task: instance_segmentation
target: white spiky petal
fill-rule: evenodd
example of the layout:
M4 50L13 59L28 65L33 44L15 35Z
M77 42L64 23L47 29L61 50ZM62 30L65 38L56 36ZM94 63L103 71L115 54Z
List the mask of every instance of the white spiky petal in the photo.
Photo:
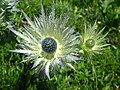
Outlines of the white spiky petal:
M21 43L20 45L22 49L12 50L9 51L13 52L22 53L26 54L25 60L23 60L23 62L32 60L34 63L32 68L35 68L36 71L44 70L45 73L50 80L50 76L49 74L50 70L52 72L53 69L57 69L59 66L63 66L65 65L70 67L75 70L76 69L72 66L71 62L75 62L76 64L76 60L81 60L81 59L77 53L79 51L76 45L79 45L77 38L80 37L73 34L74 30L74 29L69 26L67 28L66 26L69 18L66 14L66 17L63 17L61 14L60 17L56 17L55 14L55 10L53 6L52 9L52 10L49 16L45 15L44 10L42 5L41 10L41 15L38 17L34 17L34 22L32 22L28 16L22 11L29 25L29 26L24 25L24 26L23 30L16 31L11 27L9 27L10 30L22 39L20 42ZM49 37L55 40L57 44L57 48L55 52L53 53L48 53L43 50L41 46L42 46L42 41L48 37Z

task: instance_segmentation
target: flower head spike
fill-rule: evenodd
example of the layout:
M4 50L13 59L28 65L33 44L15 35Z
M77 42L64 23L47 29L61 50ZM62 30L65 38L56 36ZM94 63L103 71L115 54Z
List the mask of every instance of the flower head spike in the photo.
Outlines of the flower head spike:
M107 36L107 32L105 35L102 35L102 33L104 29L104 28L98 32L96 31L95 31L97 27L96 22L95 22L93 26L89 26L89 27L87 30L85 25L85 30L81 37L81 41L80 45L83 51L87 53L89 55L101 54L101 52L104 48L104 47L109 45L110 44L105 44L105 37Z
M3 16L4 12L4 11L0 13L0 31L5 29L2 28L5 27L5 23L3 22L4 14Z
M74 32L73 28L65 26L67 25L68 17L62 17L62 14L60 17L56 17L55 14L55 9L53 6L51 12L49 15L45 15L44 10L42 5L41 10L41 15L38 17L34 17L35 19L33 23L28 16L23 12L24 15L29 25L29 26L24 25L24 30L17 31L10 27L9 29L14 33L21 38L22 38L22 41L20 41L21 45L20 43L22 49L13 50L9 50L12 52L23 53L27 55L25 62L26 61L33 61L34 63L32 68L35 68L38 72L43 70L50 80L50 77L49 72L53 72L61 66L65 66L66 65L74 69L74 68L71 64L71 62L76 62L76 60L81 60L80 56L79 58L77 52L78 52L78 48L75 46L79 44L77 38L80 36L76 36L76 35L72 33Z
M6 23L4 21L4 17L5 19L4 15L4 11L3 10L0 14L0 38L1 36L0 41L2 40L2 35L3 37L4 32L6 29Z
M8 6L7 9L11 12L15 11L19 12L20 10L16 8L17 4L21 1L19 0L4 0L4 4L5 2Z

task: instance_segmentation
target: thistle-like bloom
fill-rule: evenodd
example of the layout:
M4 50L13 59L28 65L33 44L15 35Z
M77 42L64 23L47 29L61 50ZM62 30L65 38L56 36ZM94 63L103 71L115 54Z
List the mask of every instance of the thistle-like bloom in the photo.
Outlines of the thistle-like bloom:
M98 32L96 30L97 28L96 21L93 26L89 26L87 30L85 25L85 30L82 34L81 37L81 41L80 45L83 51L89 55L101 54L103 52L101 52L104 48L105 47L109 45L107 44L105 44L105 40L107 40L105 38L108 33L107 32L104 36L102 33L104 29L104 28Z
M73 35L74 29L69 26L68 27L66 26L69 18L68 16L64 17L61 14L59 17L55 16L55 10L53 5L52 10L50 14L49 15L45 15L44 10L42 5L41 10L41 15L38 17L34 17L35 19L33 23L28 16L23 12L24 15L29 25L24 25L24 26L23 30L21 30L17 31L10 27L9 29L18 36L23 39L20 42L21 49L13 50L9 50L12 52L23 53L27 56L24 61L33 61L34 63L32 68L36 68L35 69L37 72L42 71L44 71L48 78L50 79L49 71L53 72L57 70L59 70L60 66L68 66L74 69L74 68L71 64L71 62L76 62L76 60L81 60L80 56L79 58L77 53L79 48L75 47L79 44L77 38L80 36L76 36L74 33Z

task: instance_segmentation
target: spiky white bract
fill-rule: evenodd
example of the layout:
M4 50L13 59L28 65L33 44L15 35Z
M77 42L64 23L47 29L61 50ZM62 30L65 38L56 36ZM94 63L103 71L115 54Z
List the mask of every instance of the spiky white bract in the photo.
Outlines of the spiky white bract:
M4 26L6 25L3 23L4 14L3 16L4 12L3 10L0 14L0 28L2 28Z
M105 39L106 41L105 37L106 37L108 33L107 32L104 36L102 33L104 29L104 28L99 31L100 32L96 31L97 27L96 21L92 27L90 24L88 28L87 29L85 24L85 29L83 33L81 35L81 40L80 38L81 42L80 45L83 51L89 55L89 56L97 54L102 54L102 49L103 51L104 47L108 46L110 44L105 44Z
M19 0L4 0L4 3L7 3L8 6L7 9L8 7L10 12L16 11L15 12L17 11L18 13L20 10L16 8L17 4L21 1Z
M22 38L22 41L20 41L20 45L22 49L13 50L9 50L12 52L23 53L27 56L23 62L26 61L33 61L34 63L32 68L35 68L36 72L43 71L44 71L48 78L50 79L49 71L50 72L54 73L54 71L59 70L60 65L61 66L68 66L75 70L73 66L72 67L71 62L76 62L76 60L81 60L77 53L80 50L75 46L79 45L78 40L77 38L80 37L73 34L74 30L74 29L69 26L67 26L67 23L69 18L66 14L66 16L60 15L58 18L55 14L55 9L53 5L50 15L45 15L44 10L42 5L41 8L41 15L38 17L34 17L35 19L33 23L28 16L23 12L24 15L29 25L24 25L24 26L23 30L21 30L17 31L10 27L9 29L14 33L21 38Z

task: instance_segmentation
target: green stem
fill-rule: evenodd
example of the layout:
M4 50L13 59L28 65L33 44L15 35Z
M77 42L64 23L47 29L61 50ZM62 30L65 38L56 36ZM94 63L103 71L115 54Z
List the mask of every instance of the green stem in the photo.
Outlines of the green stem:
M97 76L95 67L92 60L92 55L91 57L90 55L89 60L92 66L93 76L95 79L95 84L96 90L98 90L98 86L97 88L98 85L97 80Z

